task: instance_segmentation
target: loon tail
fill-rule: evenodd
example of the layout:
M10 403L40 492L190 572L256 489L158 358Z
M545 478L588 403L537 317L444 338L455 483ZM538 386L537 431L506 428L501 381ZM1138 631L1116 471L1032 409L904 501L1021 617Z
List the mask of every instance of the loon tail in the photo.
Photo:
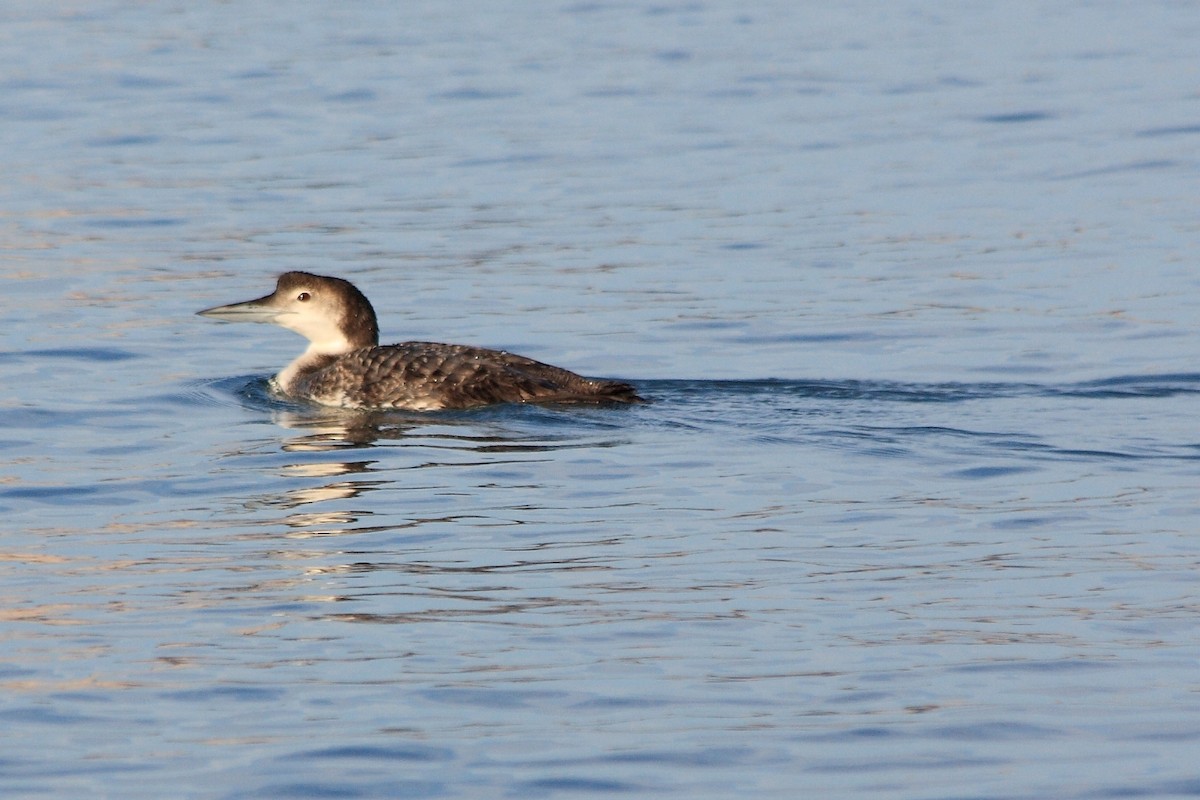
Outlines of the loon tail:
M530 399L534 402L556 404L597 405L642 404L648 402L638 395L635 386L621 381L589 378L575 384L561 387L556 391L549 391Z
M635 387L627 382L610 380L596 380L595 402L608 403L640 404L648 402L638 395Z

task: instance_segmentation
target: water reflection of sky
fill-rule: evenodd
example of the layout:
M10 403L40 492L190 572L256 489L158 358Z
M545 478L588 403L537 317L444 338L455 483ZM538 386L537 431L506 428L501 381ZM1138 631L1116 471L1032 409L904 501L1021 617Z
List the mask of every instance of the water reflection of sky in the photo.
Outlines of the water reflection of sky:
M1169 796L1194 790L1195 358L1195 21L1187 5L1001 4L996 6L716 4L436 5L127 5L6 9L3 16L0 190L0 617L5 794L283 796L822 795ZM286 330L204 324L194 310L261 293L288 268L351 276L378 306L385 338L446 340L502 347L591 374L633 378L654 403L625 411L517 408L447 415L348 415L301 408L267 394L264 379L302 347Z

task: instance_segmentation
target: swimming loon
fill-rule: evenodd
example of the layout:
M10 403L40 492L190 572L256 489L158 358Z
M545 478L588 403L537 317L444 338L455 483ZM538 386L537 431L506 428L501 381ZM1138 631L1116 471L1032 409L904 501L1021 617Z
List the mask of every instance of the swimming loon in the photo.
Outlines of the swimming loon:
M206 309L197 314L225 321L270 322L300 333L309 340L309 348L273 378L274 387L290 396L324 405L358 409L380 408L414 410L460 409L502 403L642 403L633 386L624 382L586 378L570 371L502 351L468 346L427 342L407 342L379 347L377 317L369 301L352 283L342 279L295 271L282 274L273 293L259 299Z

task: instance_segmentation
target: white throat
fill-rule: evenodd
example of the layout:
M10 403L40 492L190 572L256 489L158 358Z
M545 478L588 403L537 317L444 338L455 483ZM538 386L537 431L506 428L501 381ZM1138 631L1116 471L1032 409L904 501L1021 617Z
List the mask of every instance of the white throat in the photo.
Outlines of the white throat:
M339 320L319 314L304 314L292 312L278 315L276 324L297 332L310 341L305 355L340 355L355 349L339 325Z

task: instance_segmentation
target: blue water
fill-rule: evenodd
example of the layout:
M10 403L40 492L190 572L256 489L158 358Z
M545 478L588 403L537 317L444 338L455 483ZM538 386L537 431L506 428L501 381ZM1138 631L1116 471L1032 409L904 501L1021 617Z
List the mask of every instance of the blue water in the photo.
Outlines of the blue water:
M1200 796L1200 542L1199 201L1198 15L1189 3L717 3L442 4L27 4L0 9L0 707L0 792L6 797L586 797L1092 798ZM303 346L293 334L267 326L214 325L195 310L262 295L289 268L350 277L376 302L386 340L433 339L501 347L587 373L631 379L652 403L630 408L502 408L435 414L348 414L293 404L269 394L265 380Z

